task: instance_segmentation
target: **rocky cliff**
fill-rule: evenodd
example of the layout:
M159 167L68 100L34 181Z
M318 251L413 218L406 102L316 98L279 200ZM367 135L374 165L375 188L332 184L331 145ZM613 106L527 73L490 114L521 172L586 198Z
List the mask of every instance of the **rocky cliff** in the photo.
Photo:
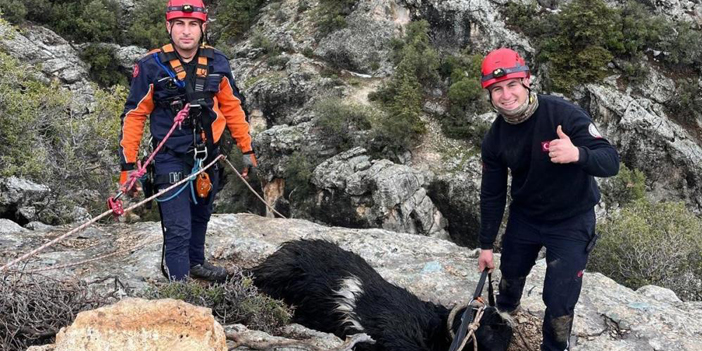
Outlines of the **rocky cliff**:
M215 215L210 224L205 254L221 264L251 266L273 252L282 242L303 238L320 238L332 241L362 256L388 281L406 288L421 298L450 306L468 299L477 284L478 277L476 252L458 246L446 240L376 229L353 229L323 226L303 220L276 219L241 214L237 215ZM635 291L622 286L601 274L585 272L583 291L576 309L574 331L575 350L677 350L694 351L702 349L702 305L698 302L681 302L670 290L654 287L645 287ZM42 274L89 280L113 276L135 288L142 289L152 281L164 281L159 269L161 232L159 223L146 222L135 225L118 224L93 228L36 257L26 268L49 267L91 258L120 249L125 249L126 253L79 266L49 271ZM46 231L12 232L4 234L2 261L64 231L55 229ZM544 261L540 259L528 277L522 304L529 315L539 318L543 317L542 287L546 266ZM148 242L152 243L130 251L132 247Z

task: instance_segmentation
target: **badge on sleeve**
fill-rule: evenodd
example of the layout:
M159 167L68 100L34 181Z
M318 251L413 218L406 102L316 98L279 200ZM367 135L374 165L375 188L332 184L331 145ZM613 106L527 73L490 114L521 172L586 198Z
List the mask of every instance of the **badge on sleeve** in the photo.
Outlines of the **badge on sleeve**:
M139 68L138 64L135 64L133 68L133 73L132 77L135 78L139 75Z
M600 139L598 138L602 138L602 136L597 127L592 123L591 122L588 128L589 133L594 137Z

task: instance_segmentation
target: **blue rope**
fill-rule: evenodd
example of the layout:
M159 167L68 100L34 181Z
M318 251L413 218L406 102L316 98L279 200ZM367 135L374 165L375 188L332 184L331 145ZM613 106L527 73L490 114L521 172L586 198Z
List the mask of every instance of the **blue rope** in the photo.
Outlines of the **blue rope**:
M181 81L177 79L175 74L171 70L161 63L158 57L158 53L157 53L152 54L152 55L157 64L166 71L169 76L174 80L176 85L181 88L185 88L185 82Z
M176 197L185 190L185 188L189 186L191 191L191 197L195 205L199 204L198 203L196 193L195 195L194 185L193 185L195 177L192 177L192 175L199 171L202 166L202 160L198 160L191 171L191 173L188 177L192 178L177 191L177 192L165 199L156 198L156 202L166 202L171 200Z

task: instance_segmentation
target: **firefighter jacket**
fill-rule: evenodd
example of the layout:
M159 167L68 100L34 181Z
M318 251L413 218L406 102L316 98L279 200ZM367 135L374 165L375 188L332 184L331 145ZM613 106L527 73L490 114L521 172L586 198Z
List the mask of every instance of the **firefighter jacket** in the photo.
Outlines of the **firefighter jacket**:
M172 126L178 109L172 107L189 102L192 95L187 95L184 79L184 72L176 72L163 55L164 49L168 47L173 52L172 46L167 45L160 49L154 50L141 59L135 66L130 91L121 120L121 130L119 140L120 163L123 171L133 169L138 156L138 151L147 117L149 118L151 134L155 142L160 142L166 135ZM198 75L201 75L199 96L204 102L200 112L211 127L212 142L217 145L225 128L228 128L239 149L244 153L252 151L251 140L248 123L242 106L243 98L236 87L228 60L222 53L210 47L202 47L194 60L201 56L208 56L206 62L206 72L198 66ZM164 145L166 149L176 153L185 154L192 148L193 144L202 141L205 133L193 133L193 129L187 126L175 129Z

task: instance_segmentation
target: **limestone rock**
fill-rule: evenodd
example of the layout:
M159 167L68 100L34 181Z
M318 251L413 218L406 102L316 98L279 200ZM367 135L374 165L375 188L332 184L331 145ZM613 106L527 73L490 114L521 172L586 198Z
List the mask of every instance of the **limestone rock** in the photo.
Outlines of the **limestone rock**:
M325 226L298 219L276 219L243 214L235 215L213 215L208 228L206 254L208 258L217 261L252 265L274 252L281 243L301 238L330 240L362 256L388 281L406 288L423 299L451 306L458 302L464 302L473 292L479 278L476 256L472 252L445 240L378 229L353 229ZM644 350L697 351L702 349L702 302L673 303L633 291L598 273L586 272L581 296L576 311L573 342L576 350L598 351L605 350L635 351ZM161 247L159 243L138 248L125 255L113 257L86 265L60 270L60 274L78 279L94 280L106 276L119 276L121 281L142 290L148 280L163 280L158 269ZM65 246L57 246L54 252L39 254L38 261L52 259L57 263L65 263L94 257L98 249L109 250L123 239L131 244L147 240L159 240L162 236L160 224L147 222L133 225L116 224L98 228L104 233L91 251ZM542 318L545 309L542 299L542 286L547 267L544 260L539 260L528 276L522 302L525 313ZM47 234L28 232L28 238ZM21 245L17 251L24 252L29 248ZM499 268L492 277L499 281ZM35 267L37 261L32 261L28 268ZM499 264L499 253L494 260Z
M375 76L387 76L393 72L393 63L390 59L391 48L389 44L391 39L398 36L402 31L404 26L410 22L410 11L396 1L390 0L359 1L356 9L346 18L347 26L326 36L320 42L314 54L324 57L326 61L331 63L336 67L358 72L371 74Z
M51 190L47 186L35 183L31 181L12 176L8 178L0 178L0 216L7 218L21 218L25 220L30 221L35 219L36 211L35 205L44 203Z
M672 304L678 303L682 302L672 290L657 286L653 285L647 285L643 286L636 290L637 293L646 296L650 298L658 299L660 301L666 301Z
M426 172L417 171L407 166L395 164L388 160L370 161L363 148L354 148L329 159L315 168L311 181L319 190L314 211L316 217L330 224L357 227L370 227L379 226L385 229L400 232L421 234L439 238L447 238L448 234L445 230L446 220L427 195L426 188L432 175Z
M23 63L39 65L46 81L53 79L59 79L73 94L72 110L80 115L92 110L95 102L95 92L88 79L88 66L82 62L76 50L64 39L49 29L39 26L28 25L20 34L7 24L0 23L0 49L8 53L13 57Z
M91 351L114 350L131 351L152 350L170 351L177 350L206 351L227 350L224 329L214 318L209 309L191 305L181 301L169 299L161 300L125 299L113 305L79 313L72 325L61 329L56 337L55 351L69 351L80 350Z
M0 218L0 234L6 234L11 233L24 232L28 230L22 227L18 224L10 220L4 218Z
M634 99L611 87L587 85L585 98L581 105L586 107L607 138L616 145L622 160L629 166L643 171L652 190L648 195L657 200L683 200L698 212L702 211L702 147L684 128L670 120L662 111L655 111L656 104L645 98Z

